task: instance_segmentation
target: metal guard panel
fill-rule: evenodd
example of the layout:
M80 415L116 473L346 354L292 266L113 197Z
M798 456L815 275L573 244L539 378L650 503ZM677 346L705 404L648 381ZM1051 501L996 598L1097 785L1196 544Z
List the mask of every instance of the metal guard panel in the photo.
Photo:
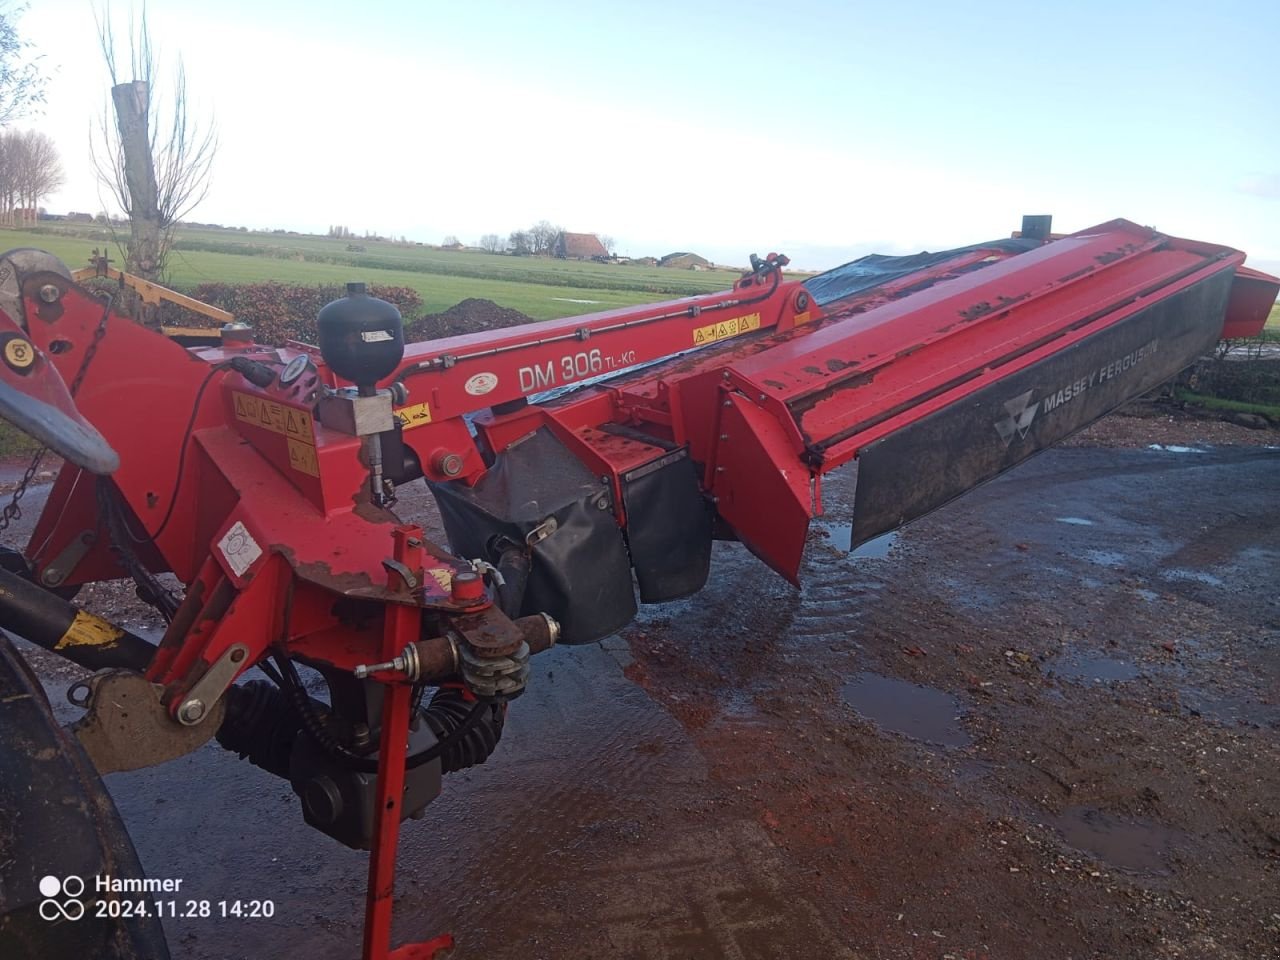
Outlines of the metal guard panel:
M856 546L929 512L1079 430L1120 405L1174 376L1217 342L1234 274L1225 269L1133 315L868 446L860 453L852 538Z

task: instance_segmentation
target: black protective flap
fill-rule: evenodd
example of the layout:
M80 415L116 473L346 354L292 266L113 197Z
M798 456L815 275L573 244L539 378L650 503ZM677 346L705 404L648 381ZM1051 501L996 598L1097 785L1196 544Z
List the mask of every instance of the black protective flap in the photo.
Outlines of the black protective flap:
M1082 428L1127 401L1173 377L1214 345L1220 334L1233 274L1224 270L1135 314L868 446L859 456L852 541L855 546L931 511Z
M613 512L610 490L544 427L500 453L486 475L471 489L460 483L430 483L439 506L453 554L468 559L483 558L495 563L498 558L492 548L497 538L524 544L535 530L550 531L545 537L534 536L531 571L520 614L547 613L561 623L561 643L591 643L621 628L633 618L637 608L626 547Z

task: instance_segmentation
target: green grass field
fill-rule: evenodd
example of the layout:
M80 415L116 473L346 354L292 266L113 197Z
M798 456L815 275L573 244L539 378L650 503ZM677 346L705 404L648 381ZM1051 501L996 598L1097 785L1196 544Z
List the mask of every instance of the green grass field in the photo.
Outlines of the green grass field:
M237 282L275 281L310 284L363 280L371 284L411 286L423 297L425 313L435 313L469 297L484 298L542 320L636 304L727 289L740 274L732 270L693 271L448 251L392 242L184 228L178 233L169 265L169 284L182 291L204 281ZM0 241L5 247L36 246L57 255L74 269L86 264L93 248L110 247L113 260L119 259L106 228L88 224L43 226L33 230L0 232ZM347 251L348 243L364 246L364 252Z

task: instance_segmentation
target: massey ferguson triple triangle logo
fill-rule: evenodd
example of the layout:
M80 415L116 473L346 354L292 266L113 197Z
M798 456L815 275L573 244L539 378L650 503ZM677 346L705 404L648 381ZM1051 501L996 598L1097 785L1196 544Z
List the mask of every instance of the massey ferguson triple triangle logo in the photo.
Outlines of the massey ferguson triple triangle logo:
M1003 404L1008 416L995 422L994 426L1007 448L1010 445L1015 435L1024 440L1039 409L1039 403L1031 403L1033 390L1029 390Z
M1098 366L1064 384L1057 391L1051 387L1039 401L1032 402L1031 398L1034 390L1029 390L1002 404L1008 415L994 422L994 426L1007 449L1015 437L1025 439L1038 412L1042 411L1046 416L1097 388L1112 387L1115 380L1131 380L1135 375L1134 370L1157 353L1159 346L1158 339L1153 339L1138 348ZM1125 390L1136 392L1136 388L1126 386ZM1114 406L1118 399L1109 404Z

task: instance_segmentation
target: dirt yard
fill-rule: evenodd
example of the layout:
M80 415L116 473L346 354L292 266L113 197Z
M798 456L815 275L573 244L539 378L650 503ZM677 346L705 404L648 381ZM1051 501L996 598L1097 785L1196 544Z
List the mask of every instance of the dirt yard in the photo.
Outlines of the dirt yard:
M513 705L505 739L489 764L453 778L422 822L407 824L401 850L397 936L417 939L452 930L463 958L708 958L739 960L1115 958L1280 958L1280 433L1192 419L1113 417L899 533L847 556L850 484L837 478L826 486L828 519L815 524L798 592L733 543L717 545L711 584L692 600L646 608L628 629L598 645L557 649L536 659L529 692ZM274 920L172 920L166 926L175 958L357 956L367 859L304 827L289 786L210 746L161 768L107 777L151 877L182 877L191 897L274 899ZM114 584L87 594L91 605L138 628L147 612ZM430 522L435 514L423 493L402 502L402 514ZM65 689L71 675L38 656L52 693Z

